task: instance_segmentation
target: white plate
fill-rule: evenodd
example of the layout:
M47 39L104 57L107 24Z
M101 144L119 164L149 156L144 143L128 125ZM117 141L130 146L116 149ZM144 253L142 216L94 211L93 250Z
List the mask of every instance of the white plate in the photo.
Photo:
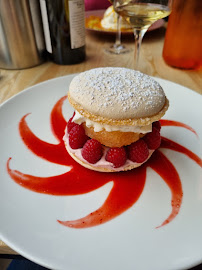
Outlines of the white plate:
M101 19L103 17L105 10L93 10L91 11L87 11L85 12L85 16L86 20L89 20L87 19L91 17L89 16L94 16ZM97 29L99 28L89 27L87 24L86 29L93 32L94 32L106 34L115 34L116 32L116 30L112 30L103 28ZM151 25L147 31L149 32L160 28L165 24L165 21L163 19L159 19ZM134 33L132 29L127 30L123 31L122 30L122 35L133 35Z
M102 225L85 229L74 229L63 226L56 220L73 220L84 216L97 209L105 200L112 186L112 182L92 192L83 195L71 196L53 196L36 193L23 188L15 183L9 176L6 169L6 163L9 157L12 157L11 168L30 174L40 176L48 176L61 174L67 171L67 167L48 162L37 157L26 148L20 138L18 131L18 123L22 116L31 112L27 119L28 124L35 134L43 140L52 143L56 143L56 139L52 135L49 123L50 112L57 100L66 94L70 82L74 74L44 82L27 89L4 103L0 108L0 225L0 239L25 257L37 263L52 269L89 270L101 270L105 269L116 270L127 270L140 269L151 270L184 269L199 264L202 260L202 187L201 170L199 166L185 155L166 149L161 150L175 166L181 179L184 195L181 209L176 218L167 225L158 229L154 228L161 224L169 215L171 208L170 204L171 196L170 191L161 177L148 168L145 188L139 199L131 208L112 220ZM196 154L201 156L201 149L202 127L201 122L202 108L201 104L202 99L200 95L182 86L160 79L155 79L161 83L170 101L170 107L165 118L182 122L194 128L198 134L198 138L191 132L181 127L162 127L162 135L167 137L183 145ZM67 118L73 113L67 101L64 102L64 114Z

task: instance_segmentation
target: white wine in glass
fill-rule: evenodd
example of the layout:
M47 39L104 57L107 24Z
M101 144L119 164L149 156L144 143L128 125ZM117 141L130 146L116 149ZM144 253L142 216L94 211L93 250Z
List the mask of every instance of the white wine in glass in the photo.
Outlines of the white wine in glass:
M159 19L166 17L170 14L171 10L171 4L172 0L114 0L114 10L127 20L131 24L134 30L135 44L135 66L136 70L138 66L139 53L143 36L147 30L153 23Z

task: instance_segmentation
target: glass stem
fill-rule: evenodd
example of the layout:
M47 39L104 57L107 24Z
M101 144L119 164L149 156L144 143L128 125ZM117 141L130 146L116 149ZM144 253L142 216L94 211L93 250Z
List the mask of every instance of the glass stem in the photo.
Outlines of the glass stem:
M119 14L117 14L117 29L116 34L115 47L117 48L121 46L121 26L120 22L121 18Z
M134 68L137 69L138 67L139 58L140 50L141 45L142 41L144 35L147 30L148 29L134 29L135 46L134 57Z

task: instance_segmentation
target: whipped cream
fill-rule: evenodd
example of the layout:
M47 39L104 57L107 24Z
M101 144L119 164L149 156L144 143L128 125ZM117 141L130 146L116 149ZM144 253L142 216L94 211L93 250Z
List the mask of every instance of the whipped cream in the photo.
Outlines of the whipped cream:
M75 115L72 120L74 122L78 124L80 124L85 123L88 128L93 127L95 132L99 132L103 130L106 130L107 132L118 131L125 132L129 132L140 133L145 134L152 131L152 124L151 124L144 126L123 126L102 124L95 122L83 116L77 111L75 111Z
M101 26L106 29L110 29L117 30L117 20L118 16L116 12L114 10L113 6L110 6L105 12L102 20L101 21ZM120 22L121 29L131 29L132 27L122 16Z
M67 128L65 129L65 133L63 139L66 149L70 152L74 154L77 158L86 163L94 167L100 168L99 167L116 171L124 171L124 169L130 165L134 165L134 168L141 166L144 163L149 159L155 150L150 150L149 148L149 155L147 159L142 163L137 163L127 159L124 165L120 167L116 168L114 168L113 163L106 161L105 158L107 152L109 148L110 147L103 146L103 155L102 157L97 163L93 164L89 163L88 161L84 159L81 152L82 150L82 148L76 149L72 149L69 144L69 136L67 132Z

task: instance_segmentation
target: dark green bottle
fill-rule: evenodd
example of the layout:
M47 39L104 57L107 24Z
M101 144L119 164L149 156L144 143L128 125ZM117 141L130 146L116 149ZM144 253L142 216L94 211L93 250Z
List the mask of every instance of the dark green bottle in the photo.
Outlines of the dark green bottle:
M84 0L40 0L44 30L46 45L46 47L52 61L58 64L65 65L77 64L85 60L85 17Z

